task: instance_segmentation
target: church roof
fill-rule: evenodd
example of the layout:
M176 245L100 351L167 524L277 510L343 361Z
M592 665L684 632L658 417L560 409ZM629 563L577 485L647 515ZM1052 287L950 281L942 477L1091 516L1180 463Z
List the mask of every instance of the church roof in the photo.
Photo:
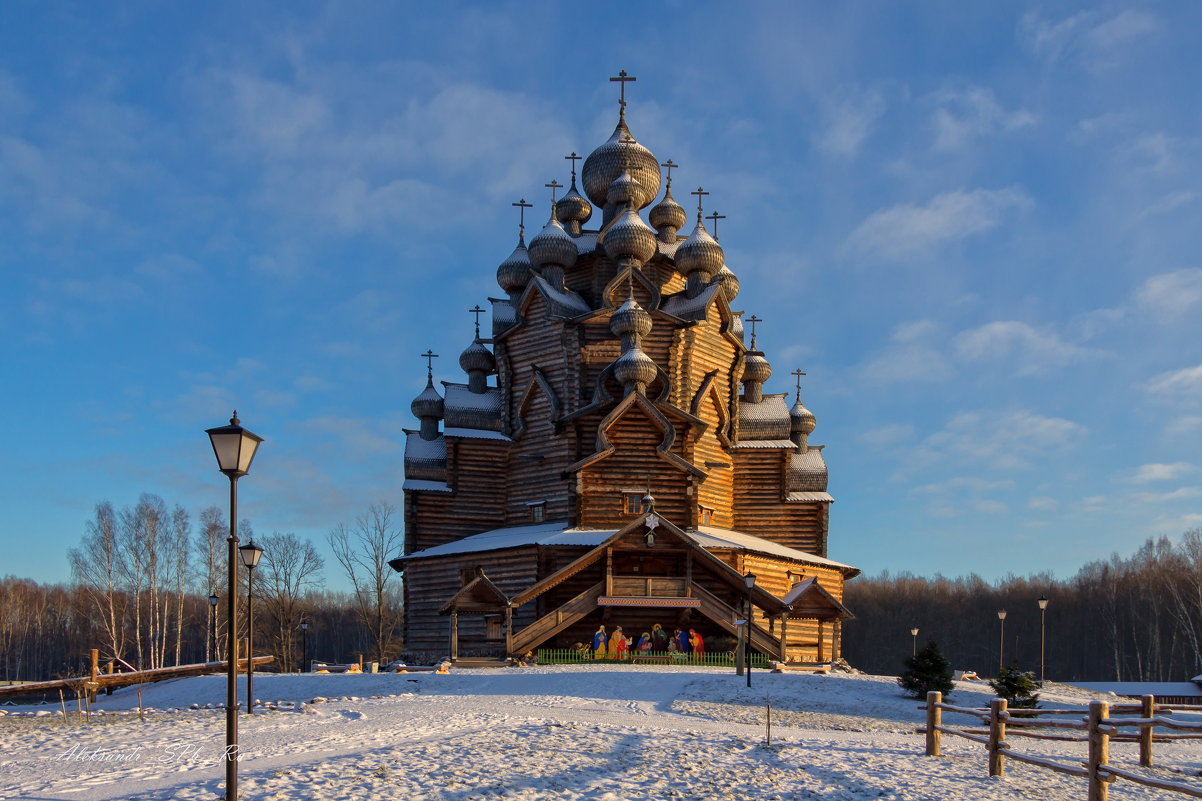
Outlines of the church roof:
M760 403L750 403L742 399L739 404L739 440L789 440L791 420L788 407L785 401L786 394L765 394Z
M598 530L568 527L564 521L552 521L538 524L508 527L488 531L401 557L394 562L530 546L575 546L596 547L616 533L617 529ZM700 526L695 530L685 530L685 534L704 548L746 550L843 571L859 571L851 566L791 548L769 540L740 532L709 526Z

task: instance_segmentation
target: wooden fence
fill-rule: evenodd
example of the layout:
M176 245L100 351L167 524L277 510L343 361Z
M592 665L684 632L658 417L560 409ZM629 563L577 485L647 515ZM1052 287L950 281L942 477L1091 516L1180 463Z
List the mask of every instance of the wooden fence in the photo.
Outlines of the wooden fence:
M1139 742L1140 766L1152 767L1154 741L1202 738L1202 724L1190 723L1164 716L1175 711L1202 711L1202 707L1157 706L1152 695L1142 696L1140 704L1112 705L1104 701L1092 701L1086 710L1009 709L1006 699L993 699L988 709L968 708L942 703L942 693L933 691L927 694L925 731L927 756L940 756L942 734L955 735L984 745L987 751L989 776L1004 776L1006 759L1011 759L1086 779L1088 783L1088 801L1107 801L1110 784L1119 778L1155 788L1202 799L1202 787L1151 777L1110 764L1109 746L1112 741ZM1087 757L1081 767L1014 750L1007 740L1008 736L1087 743ZM944 711L978 718L987 726L983 729L944 726L942 716ZM1033 729L1080 731L1081 735L1041 732ZM1179 734L1155 734L1157 726ZM1077 721L1066 718L1083 712L1085 716ZM1134 728L1136 732L1123 734L1122 728ZM1137 717L1114 717L1131 714Z
M598 663L669 664L735 667L735 655L731 652L710 652L699 654L659 651L630 651L625 660L609 659L595 659L591 651L578 651L574 649L537 649L536 656L538 663L543 665L564 664ZM757 652L751 654L751 667L757 669L772 669L773 663L769 658Z

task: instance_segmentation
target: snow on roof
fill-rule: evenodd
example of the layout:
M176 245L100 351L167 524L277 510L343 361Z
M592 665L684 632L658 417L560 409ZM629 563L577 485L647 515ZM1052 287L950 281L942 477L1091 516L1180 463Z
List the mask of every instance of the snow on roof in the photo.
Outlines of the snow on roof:
M501 406L501 398L499 389L495 387L490 387L483 393L472 393L466 385L443 381L445 392L445 404L447 408L462 409L490 413L499 413Z
M448 427L444 429L444 436L451 437L482 439L500 440L509 442L511 439L505 435L499 432L481 429L477 429L456 427Z
M577 247L578 253L583 254L591 253L596 249L599 232L583 232L577 237L573 237Z
M787 493L785 497L786 502L822 502L833 503L835 498L826 492L816 491L798 491Z
M731 446L735 449L795 449L798 445L789 439L774 439L772 440L751 440L741 441Z
M703 547L712 548L736 548L756 551L795 560L834 568L855 569L848 565L794 549L766 539L749 534L708 526L698 526L696 531L692 530L685 532Z
M679 318L690 320L705 318L706 310L721 287L721 281L716 281L701 290L694 298L689 298L686 292L677 293L666 298L660 309Z
M406 440L405 459L432 461L445 460L446 456L445 440L441 435L433 440L423 440L418 432L407 434Z
M403 482L402 491L422 491L445 492L452 492L451 488L444 482L414 479L407 479Z
M532 545L565 545L596 546L614 534L617 529L603 530L568 528L566 521L553 521L538 524L508 527L488 531L411 554L407 558L422 558L478 552Z
M677 250L683 240L678 240L671 243L658 242L658 249L659 253L669 257L674 258Z
M738 410L740 433L750 440L786 440L790 433L791 420L784 394L764 395L761 403L750 403L741 399Z
M1160 696L1193 696L1202 697L1202 688L1192 682L1071 682L1071 686L1103 693L1113 693L1120 696L1138 696L1148 694Z
M554 312L569 316L587 313L593 310L578 294L569 290L562 290L554 287L547 281L540 276L533 276L533 282L553 307Z

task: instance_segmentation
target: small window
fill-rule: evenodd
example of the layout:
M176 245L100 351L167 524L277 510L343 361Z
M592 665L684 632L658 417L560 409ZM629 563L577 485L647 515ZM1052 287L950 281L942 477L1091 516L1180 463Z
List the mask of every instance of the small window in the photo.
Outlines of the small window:
M712 508L702 506L700 509L700 521L702 525L713 525L714 509Z
M481 568L477 566L461 568L460 571L460 575L461 587L465 586L479 575Z
M546 505L545 501L528 505L529 515L530 522L537 523L545 521Z
M623 492L624 506L624 510L626 514L638 515L642 513L642 493L638 492Z

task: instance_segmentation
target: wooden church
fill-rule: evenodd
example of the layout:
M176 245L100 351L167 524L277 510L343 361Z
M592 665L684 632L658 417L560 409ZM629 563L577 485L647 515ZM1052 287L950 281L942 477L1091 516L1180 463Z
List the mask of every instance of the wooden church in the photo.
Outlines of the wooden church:
M612 136L584 160L577 189L576 154L571 154L571 188L551 205L550 219L527 245L522 224L517 246L496 272L505 297L492 299L492 336L482 338L477 311L476 337L458 359L467 381L436 384L429 364L427 387L411 404L421 428L406 432L404 495L405 553L390 562L403 576L406 654L415 659L506 656L589 641L600 624L636 635L658 623L668 630L694 628L707 639L734 636L752 598L751 647L775 660L825 662L840 656L843 584L860 571L827 558L830 503L822 446L809 443L816 419L796 395L764 393L773 370L758 346L754 315L747 345L741 311L732 310L740 288L716 238L719 215L704 216L700 188L695 223L685 236L688 215L672 195L672 161L661 164L627 127L624 72L618 120Z

